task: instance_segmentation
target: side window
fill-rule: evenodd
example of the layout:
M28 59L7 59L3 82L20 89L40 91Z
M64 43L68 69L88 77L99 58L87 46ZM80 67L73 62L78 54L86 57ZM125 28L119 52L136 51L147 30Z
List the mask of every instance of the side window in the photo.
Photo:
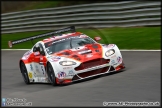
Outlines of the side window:
M37 51L36 44L33 49L33 52L36 52Z
M35 52L39 51L39 44L35 44L33 48L33 52Z
M40 53L41 55L45 56L45 52L43 47L42 44L39 43Z

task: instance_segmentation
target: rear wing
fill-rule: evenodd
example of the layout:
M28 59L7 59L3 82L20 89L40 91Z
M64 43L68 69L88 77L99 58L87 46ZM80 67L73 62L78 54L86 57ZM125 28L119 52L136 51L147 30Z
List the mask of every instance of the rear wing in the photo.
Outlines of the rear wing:
M13 45L16 44L28 41L39 38L49 36L51 36L64 33L67 32L76 32L75 27L76 26L71 26L66 28L60 29L55 31L42 34L38 35L25 38L19 39L20 40L8 41L8 44L11 49Z

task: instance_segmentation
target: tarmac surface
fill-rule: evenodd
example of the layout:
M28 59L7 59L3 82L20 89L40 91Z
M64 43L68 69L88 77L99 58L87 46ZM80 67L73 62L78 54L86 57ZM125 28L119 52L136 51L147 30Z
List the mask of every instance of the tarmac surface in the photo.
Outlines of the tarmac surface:
M103 106L103 102L157 102L161 102L161 62L160 51L156 51L152 52L148 51L125 51L121 52L123 57L126 68L125 71L101 76L90 79L89 80L81 81L64 86L58 86L54 87L50 84L34 84L26 85L23 80L22 76L20 73L19 65L18 64L19 60L26 51L2 51L1 56L1 85L1 90L2 98L14 99L15 98L21 99L25 98L27 103L32 102L32 106Z

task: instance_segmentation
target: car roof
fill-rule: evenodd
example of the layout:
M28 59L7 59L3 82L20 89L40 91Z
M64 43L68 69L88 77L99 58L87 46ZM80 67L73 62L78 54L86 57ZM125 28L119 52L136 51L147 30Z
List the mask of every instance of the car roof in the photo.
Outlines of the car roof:
M42 40L43 43L47 43L53 41L60 40L66 38L76 36L78 36L84 33L78 32L72 32L74 33L70 33L62 34L60 37L59 35L50 37Z

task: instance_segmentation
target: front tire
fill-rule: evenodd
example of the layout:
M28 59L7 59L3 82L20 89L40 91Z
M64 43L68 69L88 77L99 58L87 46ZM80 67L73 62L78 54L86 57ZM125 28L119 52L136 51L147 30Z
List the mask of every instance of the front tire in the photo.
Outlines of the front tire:
M27 71L25 64L21 61L20 64L20 70L22 74L24 81L26 84L30 84L30 83Z
M47 72L48 78L50 82L53 86L56 86L56 79L52 65L49 63L47 65Z

